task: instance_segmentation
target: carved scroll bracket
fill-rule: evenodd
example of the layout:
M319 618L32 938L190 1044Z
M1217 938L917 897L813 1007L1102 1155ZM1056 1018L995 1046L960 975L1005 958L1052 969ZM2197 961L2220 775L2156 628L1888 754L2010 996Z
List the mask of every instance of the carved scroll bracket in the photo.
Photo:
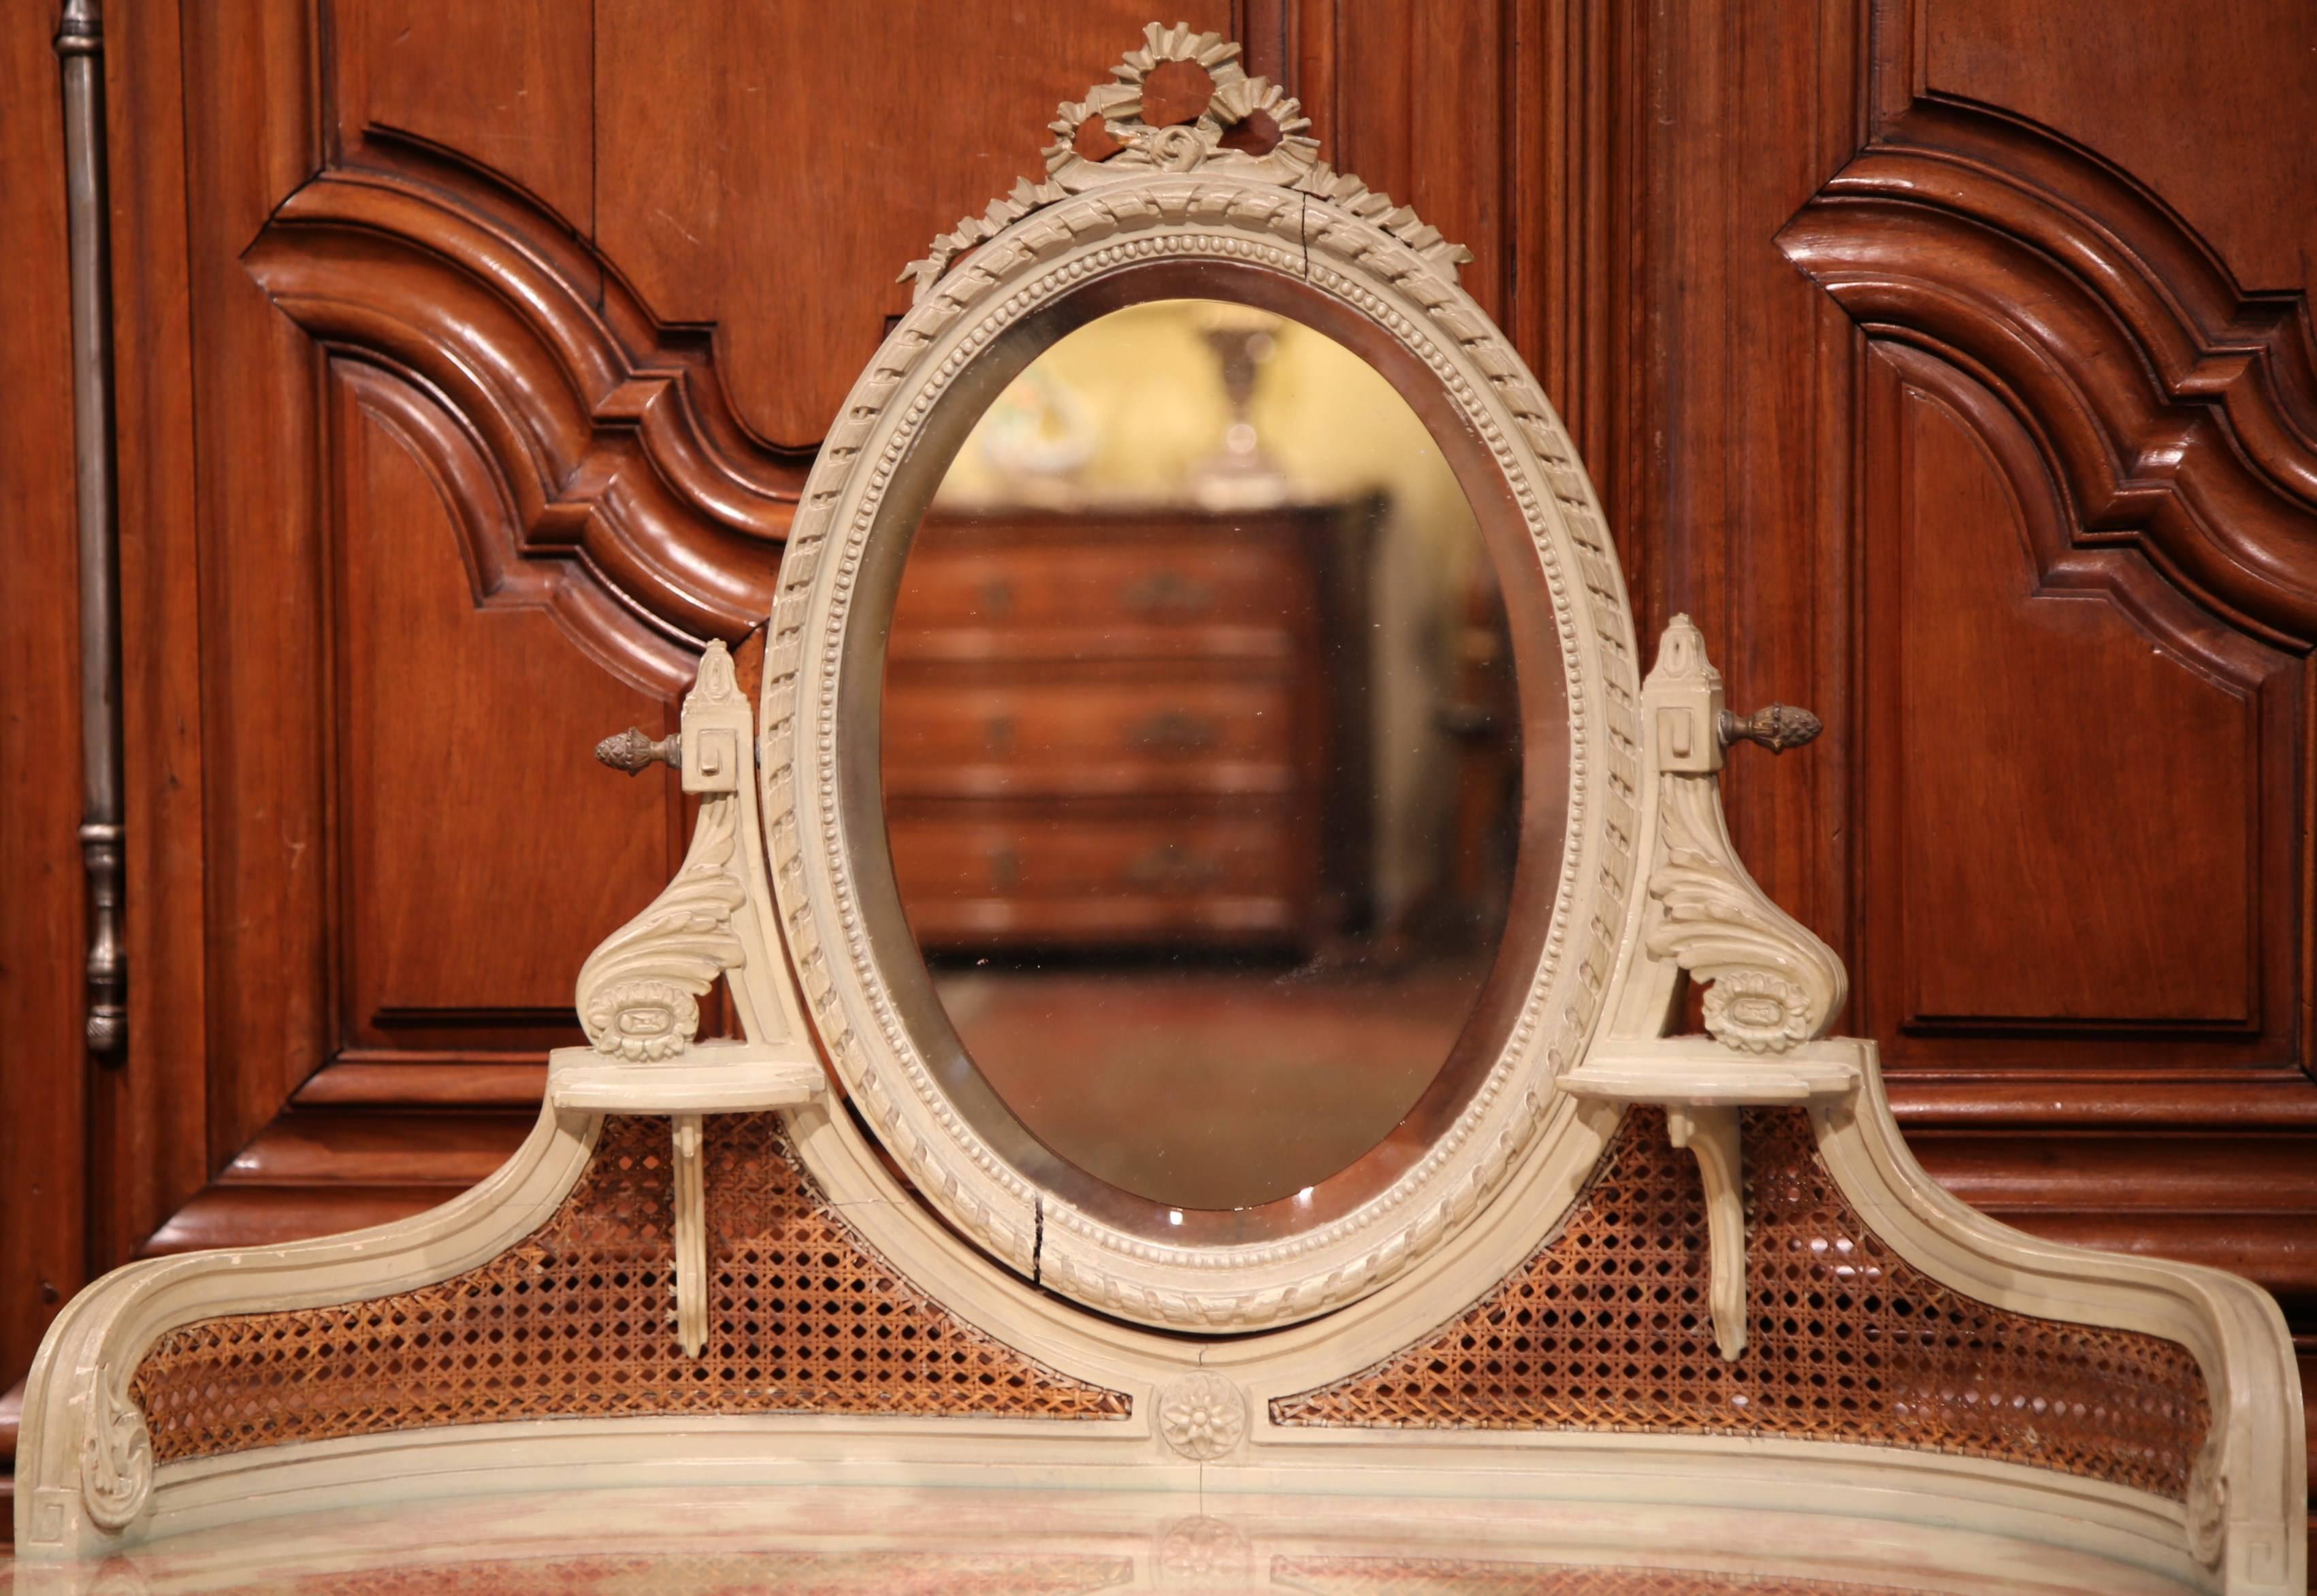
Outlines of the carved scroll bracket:
M710 643L684 707L680 736L664 741L687 791L702 799L690 850L674 878L649 906L601 944L581 967L576 1003L590 1046L559 1049L550 1056L548 1097L558 1110L669 1115L674 1158L676 1324L686 1355L699 1357L705 1342L707 1269L702 1114L793 1107L818 1095L826 1080L805 1033L775 925L756 807L754 711L723 643ZM729 985L747 1039L698 1042L699 1002L720 977Z
M1780 705L1754 718L1732 717L1696 626L1679 615L1668 626L1642 696L1645 743L1642 857L1651 861L1645 900L1628 929L1610 993L1608 1032L1557 1085L1574 1097L1663 1104L1673 1145L1691 1150L1699 1164L1709 1228L1710 1306L1720 1352L1734 1360L1745 1349L1745 1232L1738 1106L1798 1103L1855 1094L1867 1069L1864 1043L1821 1039L1847 994L1847 974L1833 951L1771 901L1738 860L1722 810L1717 780L1727 744L1741 736L1782 751L1816 736L1816 718ZM1685 976L1707 985L1702 1006L1707 1037L1672 1037Z
M146 1505L154 1480L155 1459L145 1418L137 1404L115 1381L110 1366L99 1366L90 1378L88 1415L80 1463L83 1505L92 1523L109 1532L120 1532L136 1520Z

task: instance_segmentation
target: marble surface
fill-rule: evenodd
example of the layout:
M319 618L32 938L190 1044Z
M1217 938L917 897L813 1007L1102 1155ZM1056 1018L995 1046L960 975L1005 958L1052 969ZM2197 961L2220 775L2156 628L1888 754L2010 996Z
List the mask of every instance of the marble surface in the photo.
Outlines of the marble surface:
M0 1588L15 1596L152 1596L232 1592L282 1596L1068 1596L1097 1592L1308 1592L1317 1596L1888 1596L1894 1592L1972 1592L1975 1596L2155 1596L2182 1588L2141 1569L1964 1529L1847 1520L1821 1514L1650 1509L1497 1501L1193 1495L1155 1493L828 1489L577 1490L563 1493L471 1497L284 1519L177 1538L96 1565L0 1565Z

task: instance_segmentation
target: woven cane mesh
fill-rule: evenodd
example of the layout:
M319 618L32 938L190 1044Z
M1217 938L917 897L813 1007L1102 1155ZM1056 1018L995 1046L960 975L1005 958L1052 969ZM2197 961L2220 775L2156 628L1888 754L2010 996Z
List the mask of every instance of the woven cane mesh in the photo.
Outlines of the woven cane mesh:
M1557 1234L1477 1306L1421 1342L1355 1376L1270 1404L1278 1424L1735 1434L1873 1443L2022 1463L2181 1499L2210 1417L2203 1378L2187 1349L2149 1335L2035 1318L1973 1300L1915 1271L1864 1226L1818 1157L1806 1112L1795 1109L1745 1111L1748 1346L1735 1364L1715 1352L1708 1307L1707 1237L1697 1172L1690 1155L1668 1146L1662 1110L1632 1110L1588 1189Z
M1362 1557L1278 1558L1273 1565L1274 1587L1320 1596L1910 1596L1903 1588L1785 1576L1601 1566L1552 1566L1465 1559Z
M282 1443L458 1423L548 1417L686 1413L822 1413L1102 1419L1125 1417L1129 1398L1056 1372L953 1318L881 1262L825 1200L793 1155L776 1113L709 1116L704 1121L711 1336L701 1359L684 1357L675 1333L670 1124L664 1117L608 1116L587 1170L544 1226L494 1260L439 1284L365 1302L217 1318L183 1326L164 1338L139 1365L132 1384L160 1464Z

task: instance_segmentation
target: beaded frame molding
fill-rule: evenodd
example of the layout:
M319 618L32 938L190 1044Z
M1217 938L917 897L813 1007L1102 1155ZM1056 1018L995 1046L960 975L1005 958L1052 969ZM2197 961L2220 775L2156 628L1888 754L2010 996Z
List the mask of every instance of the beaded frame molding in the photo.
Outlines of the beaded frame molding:
M309 1509L586 1483L950 1485L1490 1499L1498 1517L1558 1502L1831 1513L2018 1536L2235 1596L2304 1588L2305 1470L2293 1348L2274 1302L2235 1276L2035 1241L1970 1210L1925 1177L1895 1128L1870 1043L1825 1035L1847 990L1840 960L1767 898L1735 856L1717 795L1725 742L1757 724L1729 715L1697 629L1677 618L1644 682L1610 536L1571 444L1525 366L1455 280L1463 254L1392 201L1321 164L1296 104L1215 35L1154 25L1106 83L1057 111L1046 172L946 235L906 272L917 297L834 423L794 522L754 705L720 644L707 649L675 746L614 739L611 757L677 762L700 817L675 879L582 967L576 1003L589 1044L556 1052L538 1128L506 1167L430 1214L344 1237L136 1262L84 1290L56 1319L30 1377L16 1467L19 1581L189 1530ZM843 810L847 647L884 622L862 574L910 529L897 477L936 406L1042 307L1084 286L1184 261L1278 275L1362 320L1486 453L1527 534L1562 655L1573 766L1555 905L1518 1018L1481 1088L1430 1153L1371 1201L1287 1241L1239 1247L1158 1246L1038 1189L981 1139L917 1057L860 902L861 849ZM747 1039L699 1041L700 997L725 981ZM1704 985L1704 1036L1676 1036L1685 982Z

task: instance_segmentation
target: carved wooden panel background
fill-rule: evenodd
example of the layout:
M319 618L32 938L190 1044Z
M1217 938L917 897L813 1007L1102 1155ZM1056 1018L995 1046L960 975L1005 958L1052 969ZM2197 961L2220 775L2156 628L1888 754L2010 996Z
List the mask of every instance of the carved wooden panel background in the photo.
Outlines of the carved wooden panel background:
M654 889L683 824L673 780L598 772L588 757L604 733L640 723L657 735L702 638L738 638L767 607L778 544L814 443L935 235L1034 169L1044 108L1100 76L1150 14L1125 0L1029 8L912 2L860 28L859 10L789 0L253 0L115 4L107 20L129 762L132 1041L126 1069L79 1057L60 152L46 32L5 37L7 876L26 906L0 927L0 1387L13 1381L58 1297L136 1251L306 1234L407 1212L480 1177L527 1122L547 1046L569 1037L570 973L595 938ZM2014 1222L2065 1237L2240 1268L2272 1288L2317 1351L2317 1084L2311 1080L2317 640L2317 13L2295 0L2241 7L2224 28L2169 0L1424 6L1414 0L1201 0L1181 16L1248 42L1252 69L1285 76L1335 161L1412 204L1476 254L1464 281L1507 326L1560 406L1600 481L1646 630L1695 616L1742 707L1798 700L1829 727L1811 750L1740 755L1728 778L1740 844L1771 888L1849 958L1854 1005L1843 1029L1874 1037L1903 1122L1935 1173Z

